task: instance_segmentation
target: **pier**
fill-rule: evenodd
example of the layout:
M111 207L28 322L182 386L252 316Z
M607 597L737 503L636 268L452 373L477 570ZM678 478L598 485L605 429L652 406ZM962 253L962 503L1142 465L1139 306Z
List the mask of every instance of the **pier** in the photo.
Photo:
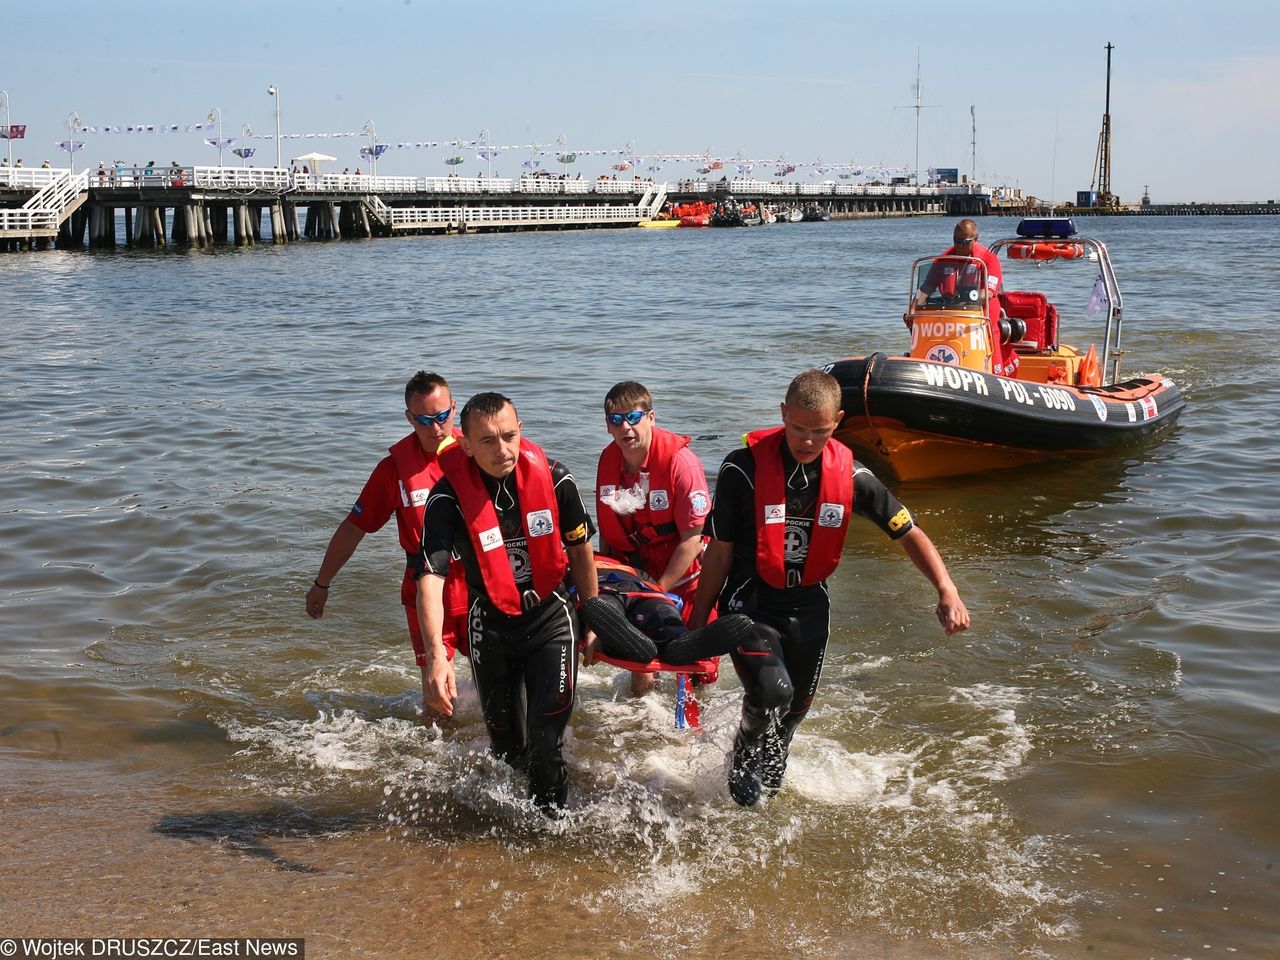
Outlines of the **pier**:
M980 186L816 183L732 179L660 182L638 179L576 179L531 175L513 179L477 177L385 177L343 174L297 174L280 168L174 166L90 170L0 168L0 251L96 247L276 243L428 233L632 227L655 216L669 202L727 198L779 206L814 205L834 219L943 215L980 215L990 210L990 196Z

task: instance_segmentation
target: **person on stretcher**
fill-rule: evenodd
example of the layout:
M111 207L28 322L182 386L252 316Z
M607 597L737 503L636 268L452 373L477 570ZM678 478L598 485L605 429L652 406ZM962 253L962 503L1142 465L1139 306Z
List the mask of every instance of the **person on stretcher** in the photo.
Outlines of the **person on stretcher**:
M596 634L596 643L584 651L584 664L589 665L601 659L635 672L658 672L695 673L703 668L700 662L738 650L742 655L734 661L744 663L759 688L775 707L789 703L793 693L776 632L758 629L751 619L741 613L722 616L701 628L690 630L682 618L679 598L664 591L633 567L596 555L599 595L584 602L580 607L583 620Z

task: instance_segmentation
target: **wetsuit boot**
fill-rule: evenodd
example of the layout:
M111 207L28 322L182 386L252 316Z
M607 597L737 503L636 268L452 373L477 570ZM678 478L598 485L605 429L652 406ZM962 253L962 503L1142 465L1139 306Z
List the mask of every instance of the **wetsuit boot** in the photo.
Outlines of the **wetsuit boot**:
M741 728L735 738L731 764L727 783L729 792L733 800L741 806L750 807L757 803L761 794L760 764L761 756L761 743L759 738L748 736Z

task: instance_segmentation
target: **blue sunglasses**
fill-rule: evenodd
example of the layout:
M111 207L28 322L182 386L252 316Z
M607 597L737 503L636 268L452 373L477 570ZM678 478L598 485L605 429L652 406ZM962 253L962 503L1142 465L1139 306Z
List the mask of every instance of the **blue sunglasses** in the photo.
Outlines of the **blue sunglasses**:
M637 425L648 415L649 411L641 410L633 410L624 414L615 412L606 414L606 419L609 424L614 427L620 427L624 421L631 426Z
M419 424L425 427L433 425L441 426L445 424L453 412L453 404L436 414L426 414L420 415L407 411L412 419Z

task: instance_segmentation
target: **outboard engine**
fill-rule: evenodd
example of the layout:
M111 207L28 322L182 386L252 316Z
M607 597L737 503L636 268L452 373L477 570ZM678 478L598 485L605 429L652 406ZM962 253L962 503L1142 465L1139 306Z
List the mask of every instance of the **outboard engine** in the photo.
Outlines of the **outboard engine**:
M1015 343L1020 342L1025 338L1027 331L1027 325L1024 319L1017 317L1002 316L999 321L999 325L1002 343Z

